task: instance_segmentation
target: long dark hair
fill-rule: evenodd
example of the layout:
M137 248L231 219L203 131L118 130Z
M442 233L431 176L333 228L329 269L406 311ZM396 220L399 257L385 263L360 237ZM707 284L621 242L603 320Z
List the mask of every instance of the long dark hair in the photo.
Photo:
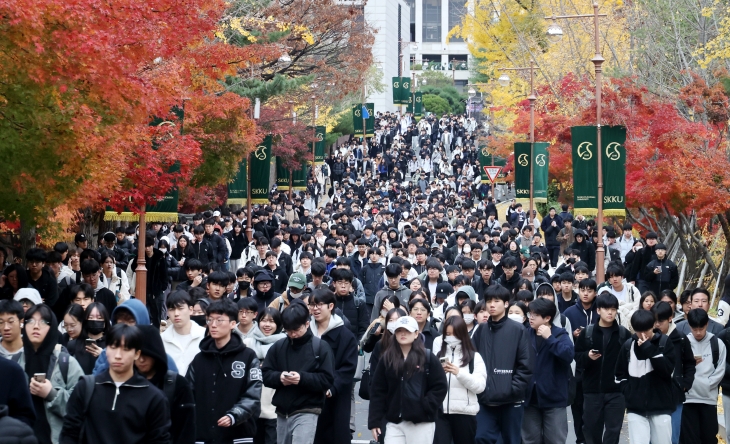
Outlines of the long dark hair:
M392 340L392 336L393 336L387 328L388 321L393 314L397 313L399 317L407 316L407 314L402 308L396 307L388 311L385 317L385 322L382 327L383 331L383 334L380 340L381 352L384 351Z
M428 358L424 343L420 337L416 337L413 343L406 359L403 359L403 353L397 340L390 340L387 345L382 354L382 360L388 370L393 372L398 376L409 378L417 372L422 370Z
M6 277L6 281L9 288L13 288L12 287L7 279L7 277L11 272L16 271L17 281L18 286L16 290L13 290L13 293L22 288L27 288L29 285L29 279L26 270L19 264L11 264L2 272Z
M462 359L461 367L467 366L473 358L475 353L475 349L470 338L465 321L460 316L453 316L446 319L443 324L443 331L442 340L445 339L447 329L450 325L453 330L453 336L461 341ZM444 341L438 355L440 357L444 357L446 352L446 343Z

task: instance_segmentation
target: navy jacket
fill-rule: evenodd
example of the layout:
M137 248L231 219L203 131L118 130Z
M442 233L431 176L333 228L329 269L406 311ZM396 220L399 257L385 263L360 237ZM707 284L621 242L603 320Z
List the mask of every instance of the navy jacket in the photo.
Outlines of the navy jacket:
M585 327L590 324L597 324L599 317L597 314L595 300L590 309L585 311L580 300L576 300L575 304L566 309L562 314L570 320L571 328L576 329L580 327Z
M535 354L535 372L529 387L527 396L528 404L539 408L559 408L567 406L568 398L568 385L572 371L570 365L574 357L574 347L568 333L565 329L552 325L551 330L551 335L546 339L539 338L533 328L529 328L528 333L529 343Z

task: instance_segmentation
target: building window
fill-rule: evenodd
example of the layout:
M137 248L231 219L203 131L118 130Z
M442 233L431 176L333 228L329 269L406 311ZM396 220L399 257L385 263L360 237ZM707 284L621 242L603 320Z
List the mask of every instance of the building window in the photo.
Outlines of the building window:
M423 21L422 38L423 42L441 42L441 0L423 0Z
M462 18L466 13L465 4L463 0L449 0L448 5L449 10L448 13L448 20L449 31L455 27L461 24ZM462 42L465 40L461 37L451 37L450 42Z
M410 10L410 22L411 24L415 24L416 12L416 5L415 0L405 0L405 3L409 6Z

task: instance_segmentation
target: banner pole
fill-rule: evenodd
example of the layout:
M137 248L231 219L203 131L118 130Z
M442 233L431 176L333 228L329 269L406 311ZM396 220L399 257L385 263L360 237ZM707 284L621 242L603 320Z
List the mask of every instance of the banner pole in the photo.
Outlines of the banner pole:
M600 37L598 23L599 25L598 4L593 2L594 15L594 33L595 55L592 61L595 67L595 76L597 135L597 149L598 153L597 158L597 218L596 229L599 235L596 251L596 281L598 285L604 282L604 263L605 253L602 233L603 223L603 183L602 160L603 153L601 137L602 87L602 63L605 61L600 52L599 41Z
M530 95L528 98L530 105L530 163L529 161L530 169L530 176L529 205L530 207L528 216L528 220L531 224L533 220L534 200L534 148L535 136L534 134L535 130L534 103L536 99L534 88L533 76L534 62L530 60Z

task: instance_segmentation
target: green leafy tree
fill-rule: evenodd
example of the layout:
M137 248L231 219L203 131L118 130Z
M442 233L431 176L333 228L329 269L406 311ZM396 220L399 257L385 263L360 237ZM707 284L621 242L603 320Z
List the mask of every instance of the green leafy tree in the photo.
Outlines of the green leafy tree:
M423 101L425 110L439 116L450 113L451 109L447 100L437 95L431 94L423 94Z

